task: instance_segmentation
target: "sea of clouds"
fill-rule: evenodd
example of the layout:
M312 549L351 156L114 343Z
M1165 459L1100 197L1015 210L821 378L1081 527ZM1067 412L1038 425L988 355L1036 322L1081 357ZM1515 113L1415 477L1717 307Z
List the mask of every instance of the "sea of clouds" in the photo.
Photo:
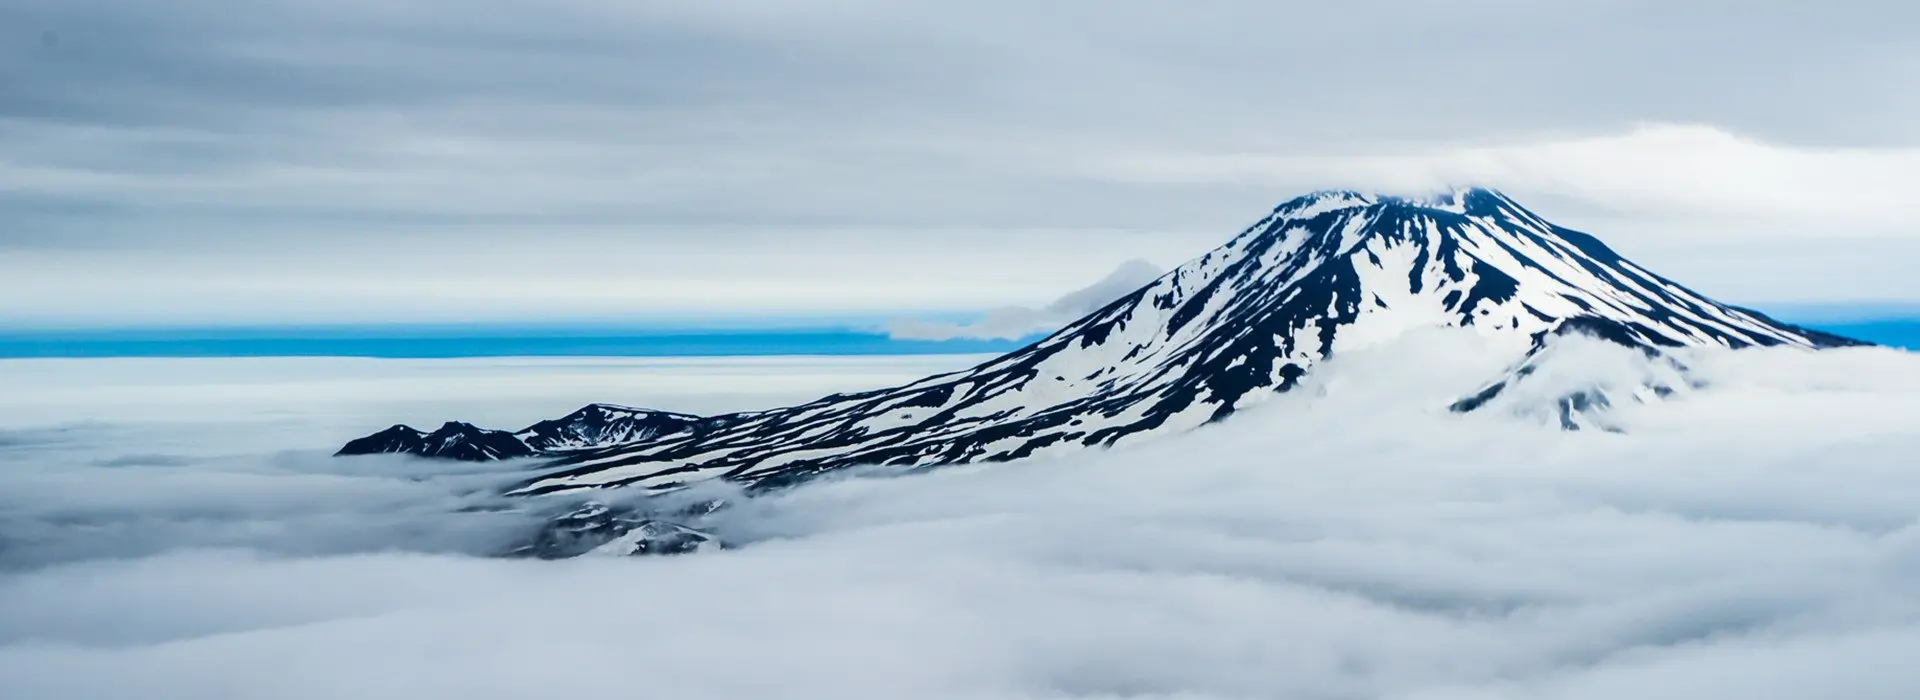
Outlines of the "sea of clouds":
M1524 411L1454 416L1443 409L1508 363L1465 334L1433 332L1337 359L1296 390L1194 434L1061 459L951 468L913 476L853 474L736 505L714 524L739 549L684 557L531 561L478 557L527 523L496 507L492 487L523 474L524 465L452 465L393 458L329 459L338 441L394 423L464 418L510 428L599 399L694 411L734 410L897 381L966 364L967 358L614 361L104 360L0 364L0 690L5 698L502 698L587 696L686 698L1920 698L1920 458L1920 356L1883 349L1717 353L1686 358L1704 389L1609 416L1625 433L1559 431Z

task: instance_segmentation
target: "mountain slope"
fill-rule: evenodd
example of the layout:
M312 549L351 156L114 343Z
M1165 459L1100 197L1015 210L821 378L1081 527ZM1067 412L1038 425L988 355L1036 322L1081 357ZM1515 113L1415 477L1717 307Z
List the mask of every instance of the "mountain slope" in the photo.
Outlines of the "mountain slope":
M1638 340L1627 327L1615 321L1583 316L1570 319L1536 337L1531 351L1500 378L1448 407L1455 413L1468 413L1497 407L1515 415L1545 417L1565 430L1599 429L1616 432L1621 431L1608 414L1617 406L1628 403L1652 403L1704 385L1690 376L1691 368L1672 354L1673 350Z
M591 404L563 417L536 423L516 432L482 429L467 423L451 422L428 434L401 424L382 431L347 443L335 456L393 453L467 461L483 461L557 455L576 450L648 441L665 436L690 434L726 424L727 418L712 418L606 404Z
M669 491L703 479L724 478L755 488L777 487L852 465L923 465L1004 460L1113 444L1148 433L1192 428L1291 387L1317 362L1335 353L1372 345L1419 326L1467 327L1510 342L1517 356L1538 336L1576 317L1606 322L1631 343L1655 346L1835 346L1854 342L1776 322L1759 313L1717 303L1623 259L1591 236L1554 226L1497 192L1473 188L1424 200L1324 191L1287 202L1229 242L1029 347L972 368L893 388L827 397L807 404L734 417L724 426L572 454L514 492L529 495L626 486Z
M374 434L348 442L334 456L342 456L393 453L411 454L416 456L464 461L490 461L534 456L536 452L517 436L504 431L483 429L468 423L450 421L429 434L405 425L396 425Z
M663 436L699 432L715 422L710 419L692 415L598 403L589 405L561 418L539 422L515 434L536 452L549 453L647 441Z

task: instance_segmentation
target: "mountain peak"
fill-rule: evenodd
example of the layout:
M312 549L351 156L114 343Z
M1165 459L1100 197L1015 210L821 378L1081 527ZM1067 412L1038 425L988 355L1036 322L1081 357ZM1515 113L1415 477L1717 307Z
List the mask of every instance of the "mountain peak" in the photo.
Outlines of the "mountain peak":
M1330 255L1357 248L1379 234L1405 239L1421 235L1437 243L1477 227L1462 225L1464 219L1488 218L1501 220L1493 228L1539 237L1567 237L1574 247L1596 247L1610 257L1612 253L1587 236L1556 228L1497 190L1480 187L1463 187L1417 195L1365 193L1353 190L1322 190L1284 202L1217 253L1276 246L1285 251L1303 248Z
M1602 329L1634 345L1741 347L1773 344L1815 349L1845 343L1716 302L1620 258L1593 237L1553 225L1494 189L1467 186L1420 198L1327 189L1287 201L1230 241L1030 346L968 369L888 389L830 396L799 406L713 419L707 431L571 454L516 492L530 494L625 486L671 491L703 479L722 478L757 488L774 488L852 465L920 465L1009 460L1116 444L1146 435L1190 429L1292 388L1318 363L1332 355L1381 343L1420 327L1454 327L1474 330L1524 355L1540 336L1571 322L1565 332Z
M1270 217L1283 217L1299 219L1308 219L1323 213L1337 210L1369 206L1377 200L1377 196L1367 194L1354 190L1319 190L1282 202L1274 208Z
M1492 213L1503 205L1518 209L1519 205L1500 191L1485 187L1469 186L1452 188L1418 197L1390 197L1382 198L1414 207L1459 214Z
M1367 192L1350 189L1336 189L1320 190L1286 201L1275 207L1274 215L1290 218L1303 219L1331 211L1376 206L1428 210L1457 214L1491 213L1503 206L1515 209L1521 208L1514 200L1498 190L1479 186L1456 186L1423 193L1399 193Z
M1687 385L1663 354L1668 348L1782 346L1813 349L1854 342L1778 322L1757 312L1721 304L1623 259L1591 236L1554 225L1494 189L1463 187L1415 198L1330 189L1289 200L1227 242L1027 347L963 370L888 388L833 395L795 406L703 418L599 403L512 434L451 422L440 431L467 430L455 440L393 429L350 443L341 453L399 452L464 459L552 456L544 471L509 492L521 496L626 487L657 495L720 478L752 492L783 487L854 465L914 468L956 463L1005 461L1105 447L1198 427L1293 388L1328 357L1395 339L1417 328L1449 327L1478 332L1518 358L1508 374L1452 408L1474 411L1491 403L1526 412L1547 404L1561 427L1612 429L1603 409L1615 402L1657 398ZM613 548L622 553L692 548L708 541L699 531L653 520L642 499L622 499L625 516L603 509L557 519L557 537L535 550L565 557L596 541L639 531ZM1621 371L1599 382L1576 375L1595 346Z

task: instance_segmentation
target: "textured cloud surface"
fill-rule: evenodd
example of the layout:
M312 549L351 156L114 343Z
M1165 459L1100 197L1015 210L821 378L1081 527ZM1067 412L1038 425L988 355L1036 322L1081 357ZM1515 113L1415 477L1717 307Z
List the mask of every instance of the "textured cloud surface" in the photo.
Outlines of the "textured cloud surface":
M757 500L727 512L724 531L745 547L713 555L660 559L501 561L456 554L493 534L485 517L427 518L486 475L389 460L326 460L268 444L328 448L346 410L328 387L368 397L367 415L455 409L383 402L456 390L475 375L525 389L516 408L479 401L471 410L511 423L533 398L560 403L611 398L591 392L595 379L630 395L694 409L668 386L702 377L708 396L777 377L813 377L793 393L851 388L926 366L466 367L421 362L404 374L320 361L223 369L212 363L180 376L172 390L152 365L83 364L63 383L90 397L105 417L71 426L87 398L35 413L8 391L3 495L9 535L33 523L51 543L95 543L64 558L0 549L0 684L10 697L357 698L637 695L686 698L1914 698L1920 687L1905 661L1920 653L1920 359L1887 350L1750 352L1693 357L1707 389L1621 413L1626 434L1571 433L1499 414L1454 416L1439 408L1499 366L1476 341L1442 332L1336 360L1299 390L1187 437L1068 459L959 468L906 477L848 477ZM67 513L140 520L177 541L121 544ZM242 415L215 415L210 407L283 406L278 434L231 442ZM195 507L197 492L252 496L243 519ZM171 393L201 399L106 412L109 397ZM32 485L64 470L88 475L58 492ZM241 525L219 538L190 529ZM387 544L341 537L376 530Z
M380 457L338 461L327 456L343 442L394 423L434 426L452 418L512 430L599 401L632 403L700 413L746 410L804 401L832 392L902 382L965 364L967 357L900 357L857 360L828 358L652 359L597 358L448 360L288 359L19 360L0 362L0 487L0 569L207 547L240 547L284 556L386 550L487 553L526 530L526 516L504 511L494 488L519 474L520 465L448 463Z
M313 0L10 0L0 13L0 147L0 320L49 324L509 319L846 310L890 312L1035 306L1134 257L1169 267L1212 246L1287 197L1323 187L1420 188L1463 180L1504 188L1561 223L1593 229L1637 258L1710 291L1746 300L1920 298L1900 262L1920 255L1905 195L1920 186L1920 5L1892 0L1795 1L1515 0L1198 1L1072 0L1038 10L1023 2L555 0L324 2Z

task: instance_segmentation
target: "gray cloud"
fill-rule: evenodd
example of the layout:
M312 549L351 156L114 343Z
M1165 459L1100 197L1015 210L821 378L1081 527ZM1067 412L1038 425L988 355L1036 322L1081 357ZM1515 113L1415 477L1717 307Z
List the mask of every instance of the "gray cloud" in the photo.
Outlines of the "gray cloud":
M282 358L201 360L6 361L0 367L7 398L0 401L0 572L78 561L129 558L194 549L242 548L275 557L394 551L488 554L526 534L538 515L494 495L501 485L523 477L525 465L448 463L381 457L336 460L327 455L347 440L401 422L430 425L455 417L483 424L520 426L569 412L590 402L612 400L706 414L796 403L835 391L905 382L966 360L944 357L855 362L762 358L743 360L500 359L441 362Z
M847 477L744 503L720 523L743 549L675 559L518 562L433 554L432 538L393 538L393 551L354 551L317 512L355 518L407 512L413 497L327 484L401 482L437 468L401 461L231 455L177 467L130 464L85 475L92 488L55 493L21 486L22 445L43 455L154 454L153 434L133 429L161 417L202 416L179 440L214 451L236 423L205 413L220 393L303 384L306 393L274 393L310 429L332 425L329 388L358 373L381 393L459 391L464 370L388 374L376 364L330 360L225 369L228 379L170 390L200 400L152 408L145 418L7 446L7 516L70 509L139 513L178 547L88 552L84 560L0 572L0 684L23 697L504 697L646 691L679 697L1095 697L1686 698L1733 693L1788 697L1907 698L1920 689L1900 661L1920 650L1919 483L1908 470L1920 397L1914 355L1874 349L1816 354L1756 351L1693 358L1709 389L1625 412L1628 434L1566 434L1497 414L1457 417L1437 409L1504 361L1466 334L1436 332L1335 360L1300 389L1200 433L1077 458L957 468L908 477ZM631 368L494 367L496 381L531 387L580 373L573 391L634 376ZM217 524L195 501L250 511L260 524L215 541L196 537L185 523ZM797 373L744 361L702 369L716 391ZM171 469L185 489L118 472ZM283 546L298 535L337 545L330 553ZM857 361L811 381L854 384ZM242 470L262 475L255 487L220 484ZM484 523L441 522L448 533L484 533ZM69 543L90 539L85 523L63 523ZM99 377L152 377L138 362Z
M245 547L288 555L319 555L394 549L483 555L496 550L531 527L530 515L513 512L490 491L513 474L501 470L384 459L377 469L345 474L322 453L249 455L244 458L130 454L95 459L91 464L72 458L73 449L15 450L0 460L9 472L0 509L0 571L62 562L145 556L191 548ZM126 432L99 428L89 430L76 447L88 453Z
M959 280L940 280L919 307L1034 305L1131 257L1171 266L1247 223L1278 199L1325 185L1398 185L1413 173L1474 175L1521 194L1553 198L1574 225L1624 211L1635 215L1616 235L1658 240L1653 228L1807 238L1842 202L1815 208L1815 221L1688 216L1610 180L1567 176L1551 157L1514 156L1538 168L1463 167L1450 155L1477 148L1511 149L1629 133L1639 124L1702 124L1779 148L1876 153L1920 146L1915 10L1904 3L1848 2L1810 12L1798 3L1591 1L1550 5L1499 0L1458 3L1072 3L1039 9L1003 2L953 4L823 0L793 3L359 2L270 1L254 3L25 0L1 9L0 68L0 261L6 274L86 275L85 261L48 266L49 251L89 250L90 260L150 267L116 285L117 298L59 302L70 289L34 286L32 307L58 317L160 315L137 301L148 291L182 313L212 320L325 299L308 291L216 295L165 272L232 247L284 241L292 250L259 264L278 278L341 278L396 249L440 261L459 297L482 293L482 269L534 290L549 280L517 271L514 252L558 244L662 262L630 273L572 272L572 278L617 281L691 267L704 249L767 262L807 249L863 258L882 286L907 284L884 271L942 259L981 261L994 232L1054 230L1060 240L1015 263L1023 292L1002 299ZM1746 169L1744 161L1705 157L1681 178L1684 201ZM628 306L698 311L727 304L701 292L677 301L638 292L620 298ZM1920 292L1882 276L1874 289L1828 290L1823 279L1780 293L1790 297ZM1281 176L1220 176L1221 157L1287 160ZM846 273L788 264L785 288L828 288ZM1142 248L1088 252L1117 229L1161 241ZM389 307L431 304L397 289L377 297ZM1666 163L1628 163L1620 175L1669 172ZM717 267L708 277L746 284L759 277ZM816 308L858 303L865 293L834 293ZM571 299L511 313L538 316L568 309ZM1836 165L1865 179L1890 168ZM1795 189L1791 181L1753 190L1765 197ZM460 316L508 314L478 303ZM1752 267L1725 273L1730 279L1771 274ZM1382 172L1368 163L1418 155Z

